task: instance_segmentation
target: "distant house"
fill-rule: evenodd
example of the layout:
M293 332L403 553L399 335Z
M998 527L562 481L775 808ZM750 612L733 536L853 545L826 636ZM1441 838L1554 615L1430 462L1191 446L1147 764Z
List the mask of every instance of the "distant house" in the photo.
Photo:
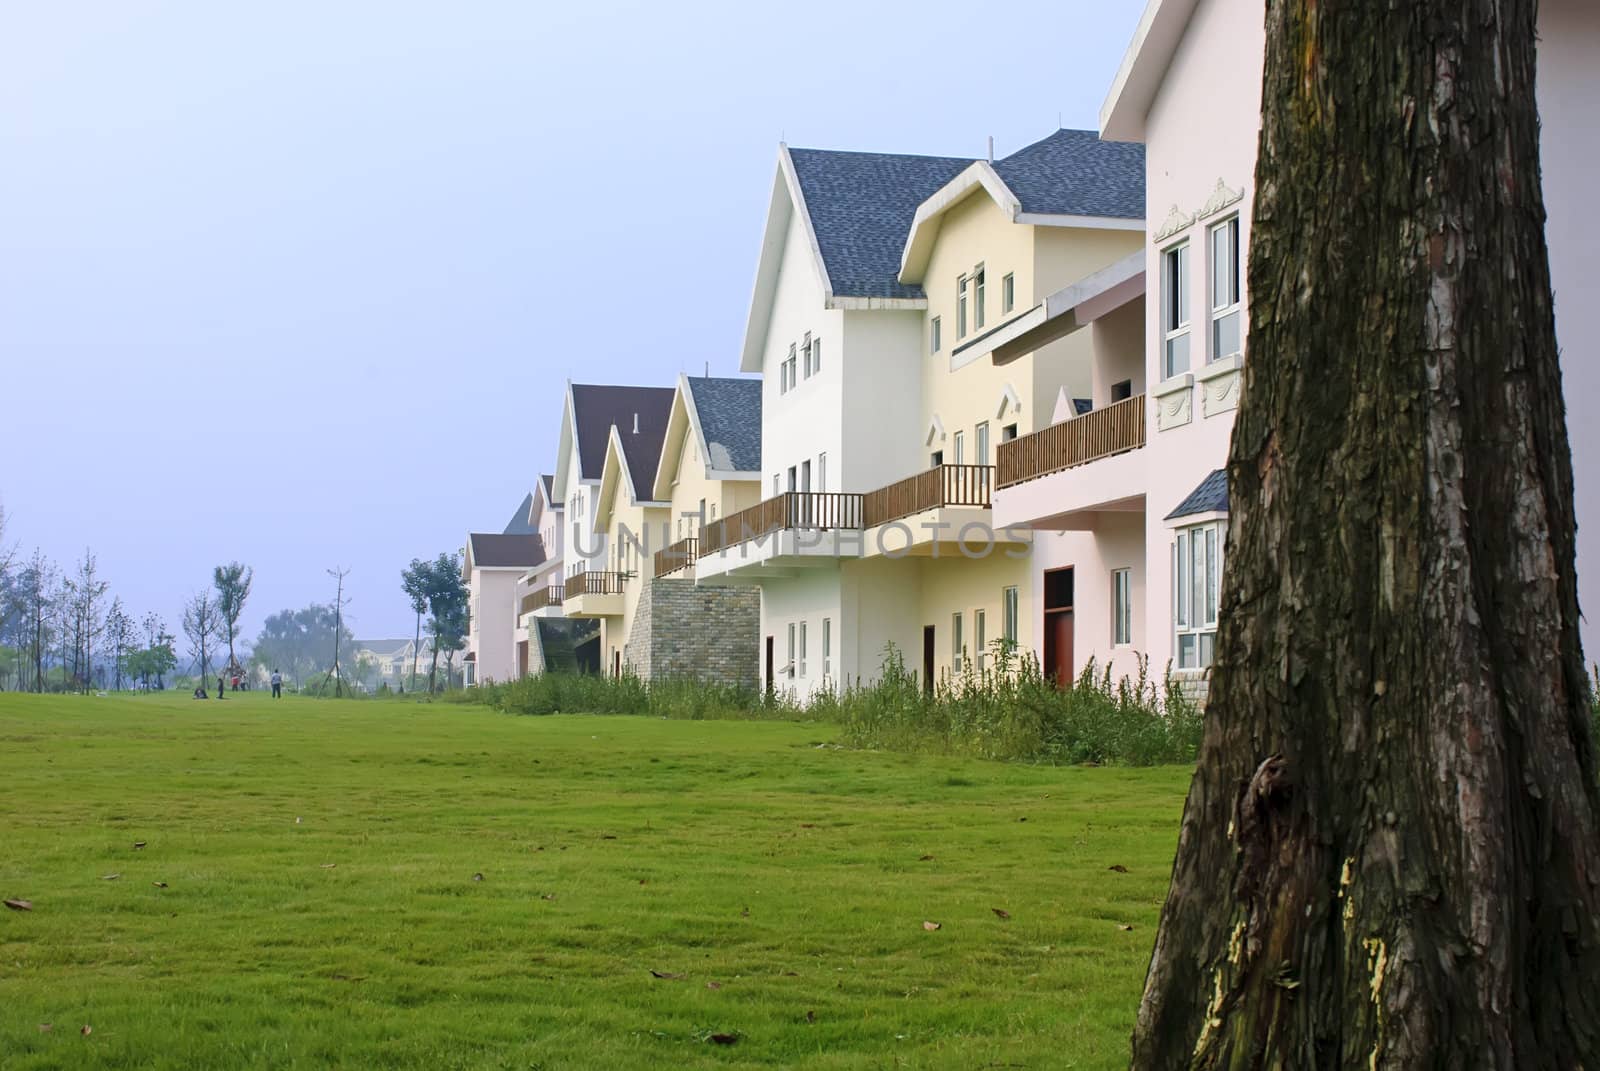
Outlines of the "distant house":
M507 681L519 676L516 634L519 624L517 592L519 578L545 561L544 541L535 532L468 533L461 575L469 590L469 619L463 662L466 684L470 686L481 680Z
M425 676L432 657L432 642L424 637L419 646L413 638L395 639L357 640L355 644L356 664L362 666L358 681L372 691L385 684L395 691L412 688L411 678L414 655L419 677Z

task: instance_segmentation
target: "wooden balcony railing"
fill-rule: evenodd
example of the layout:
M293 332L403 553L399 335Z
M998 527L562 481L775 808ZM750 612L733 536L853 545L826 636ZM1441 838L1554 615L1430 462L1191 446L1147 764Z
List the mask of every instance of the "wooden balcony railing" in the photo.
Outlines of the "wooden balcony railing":
M564 588L553 584L536 589L524 599L524 613L563 604Z
M1141 394L999 445L997 457L996 488L1004 488L1108 456L1142 447L1145 443L1145 396Z
M623 574L609 571L585 571L574 574L565 581L565 598L568 602L580 596L591 595L622 594L623 590Z
M987 508L991 506L990 492L993 481L993 467L985 465L940 465L864 495L864 525L869 528L929 510L953 506Z
M662 577L693 564L697 558L698 537L686 537L667 547L655 552L655 577Z
M862 527L863 494L824 492L787 492L765 500L749 508L708 523L702 529L697 553L702 558L736 544L779 530L797 528L828 529L858 529Z

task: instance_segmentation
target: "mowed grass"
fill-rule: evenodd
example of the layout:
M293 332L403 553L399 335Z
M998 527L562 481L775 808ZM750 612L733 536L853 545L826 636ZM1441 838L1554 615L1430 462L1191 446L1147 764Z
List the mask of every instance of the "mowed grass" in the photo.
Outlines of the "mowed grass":
M32 900L32 912L0 911L0 1068L729 1068L1122 1067L1189 779L1189 769L1056 768L839 750L829 726L580 716L513 717L470 706L393 701L52 697L0 695L0 897Z

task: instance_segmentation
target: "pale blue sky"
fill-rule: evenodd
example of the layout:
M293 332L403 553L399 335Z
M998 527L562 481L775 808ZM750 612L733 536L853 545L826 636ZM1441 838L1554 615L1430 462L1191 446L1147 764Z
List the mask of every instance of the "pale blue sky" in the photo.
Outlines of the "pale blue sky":
M108 580L134 611L159 610L175 628L180 604L216 563L237 557L258 570L247 632L272 610L332 598L326 567L349 565L356 633L410 635L412 620L397 579L408 559L459 547L468 528L497 530L554 455L563 380L670 385L679 370L735 372L777 145L981 156L989 134L1003 155L1063 125L1090 128L1141 11L1142 2L706 4L350 3L0 2L0 487L13 538L66 562L92 545Z

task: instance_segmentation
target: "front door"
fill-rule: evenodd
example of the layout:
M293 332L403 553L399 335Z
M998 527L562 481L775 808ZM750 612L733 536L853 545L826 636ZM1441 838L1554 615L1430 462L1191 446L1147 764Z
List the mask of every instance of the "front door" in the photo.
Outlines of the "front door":
M1074 681L1074 623L1073 619L1074 573L1072 567L1046 571L1044 578L1044 610L1042 656L1044 674L1059 687L1065 688Z
M935 670L936 632L935 626L929 625L924 627L923 642L923 689L926 694L931 696L934 690Z

